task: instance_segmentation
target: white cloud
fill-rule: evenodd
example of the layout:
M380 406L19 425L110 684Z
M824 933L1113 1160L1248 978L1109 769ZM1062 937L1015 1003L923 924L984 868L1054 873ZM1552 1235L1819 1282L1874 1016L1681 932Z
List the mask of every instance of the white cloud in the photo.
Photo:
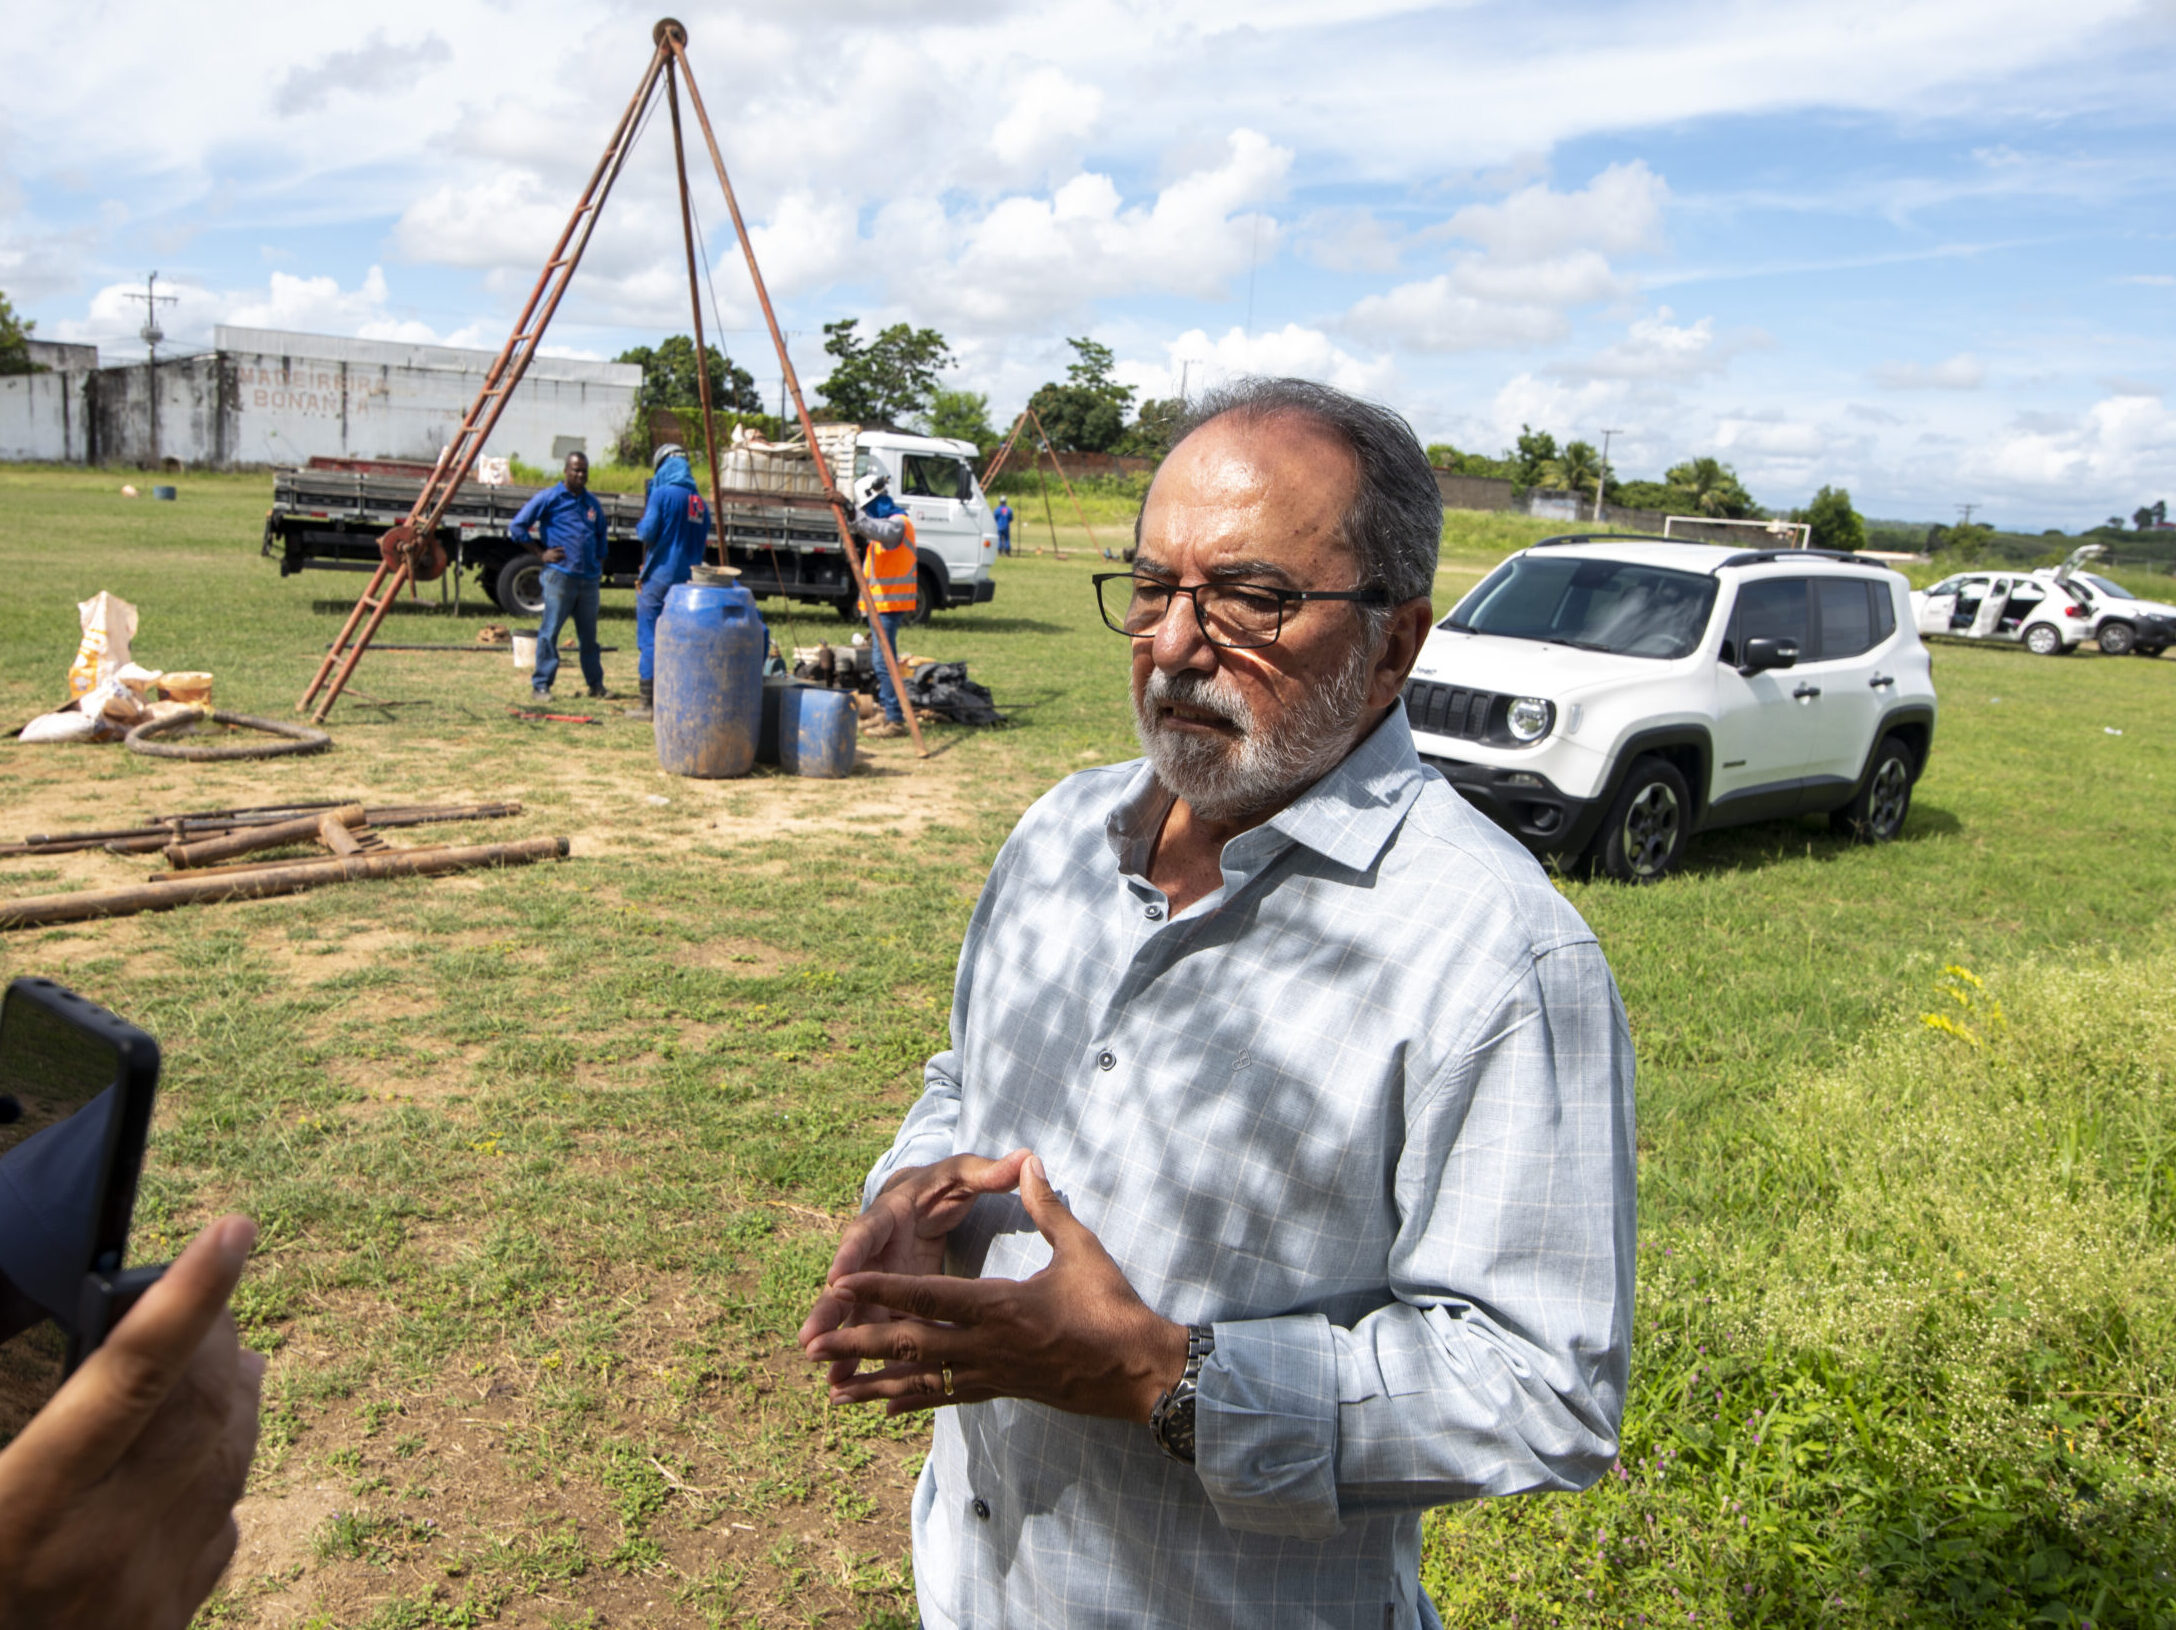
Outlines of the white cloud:
M371 266L359 286L346 290L330 275L303 277L275 270L261 289L216 291L186 280L161 280L157 293L176 302L160 309L167 351L206 350L212 346L214 326L222 324L421 343L474 344L495 350L505 341L503 331L486 339L442 337L427 324L401 316L393 308L388 282L380 266ZM98 344L114 361L126 360L142 350L143 283L111 283L94 293L86 318L55 325L54 337Z
M1379 344L1406 347L1423 352L1450 352L1541 344L1558 339L1569 331L1569 323L1560 311L1542 305L1488 300L1458 292L1449 273L1432 279L1400 285L1385 293L1361 298L1344 317L1342 326Z
M1388 392L1397 379L1396 367L1388 358L1361 359L1342 349L1324 331L1289 323L1281 329L1247 334L1235 326L1213 341L1203 329L1191 329L1168 344L1170 380L1179 378L1182 360L1191 365L1187 372L1189 391L1243 375L1292 376L1320 381L1356 394L1378 397Z
M1524 187L1499 203L1469 205L1456 212L1440 231L1447 236L1476 243L1499 260L1528 265L1574 249L1589 248L1611 253L1654 251L1662 246L1662 210L1669 197L1668 184L1642 161L1610 165L1579 191L1559 193L1540 183Z
M1602 254L1588 247L1536 260L1509 261L1478 255L1460 257L1450 276L1458 291L1488 301L1536 304L1559 307L1598 302L1624 293L1627 287Z
M361 98L410 85L423 70L450 63L453 51L442 37L432 32L409 44L392 44L379 29L361 47L331 52L311 66L291 68L283 77L273 99L274 111L284 118L306 113L337 94Z
M1398 269L1404 247L1404 236L1366 207L1355 206L1315 210L1298 224L1293 247L1302 258L1327 270L1343 273L1389 273Z
M1874 370L1875 383L1887 390L1930 390L1975 391L1982 387L1988 375L1985 366L1973 353L1963 352L1931 365L1893 361L1881 363Z
M2080 492L2121 494L2165 487L2172 461L2176 461L2176 415L2159 396L2121 395L2104 398L2076 419L2019 423L1964 454L1962 474L1998 492L2075 505Z
M1716 335L1713 317L1703 317L1689 324L1676 324L1670 307L1661 306L1651 315L1630 322L1624 339L1583 361L1564 365L1558 371L1574 376L1644 379L1686 379L1723 373L1734 355L1751 346L1768 343L1766 335L1749 333L1726 337Z
M2137 274L2119 277L2114 280L2119 283L2155 287L2176 287L2176 275L2168 274Z
M1036 69L1023 78L1013 96L1011 107L991 133L991 147L1002 163L1013 170L1027 170L1076 152L1097 127L1104 104L1104 93L1096 86L1080 83L1054 67Z

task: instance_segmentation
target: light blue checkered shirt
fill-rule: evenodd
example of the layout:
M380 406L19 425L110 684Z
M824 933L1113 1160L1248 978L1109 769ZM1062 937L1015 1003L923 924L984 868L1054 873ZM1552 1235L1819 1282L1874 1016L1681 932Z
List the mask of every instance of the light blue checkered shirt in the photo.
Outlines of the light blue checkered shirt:
M1402 710L1395 710L1341 766L1284 811L1223 849L1223 886L1173 919L1144 874L1169 798L1141 762L1075 774L1028 811L994 865L960 954L951 1039L866 1192L901 1167L1028 1146L1152 1309L1216 1331L1197 1401L1198 1467L1168 1460L1143 1427L1008 1399L941 1410L913 1506L916 1585L929 1628L1336 1625L1395 1630L1436 1621L1418 1586L1421 1510L1451 1500L1588 1486L1613 1462L1628 1368L1635 1250L1633 1060L1623 1009L1595 937L1531 858L1418 761ZM1049 1252L1014 1195L984 1199L952 1239L956 1271L1023 1279L1045 1266Z

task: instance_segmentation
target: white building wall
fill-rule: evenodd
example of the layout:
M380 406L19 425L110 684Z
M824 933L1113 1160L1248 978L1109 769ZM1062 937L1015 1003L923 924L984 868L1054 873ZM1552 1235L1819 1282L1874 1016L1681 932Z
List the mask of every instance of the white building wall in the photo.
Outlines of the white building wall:
M218 350L232 368L228 458L239 463L300 463L315 455L432 460L451 441L480 389L496 353L223 327L214 331ZM594 459L604 458L634 412L642 371L630 365L541 357L531 365L486 442L485 452L549 465L558 445L578 440Z
M87 430L83 372L57 372L0 376L0 461L76 462L85 458Z

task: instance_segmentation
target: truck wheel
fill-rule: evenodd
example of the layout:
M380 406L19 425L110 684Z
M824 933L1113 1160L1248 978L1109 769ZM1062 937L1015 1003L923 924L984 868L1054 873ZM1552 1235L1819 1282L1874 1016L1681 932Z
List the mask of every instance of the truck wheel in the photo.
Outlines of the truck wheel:
M1888 735L1879 743L1869 772L1857 793L1843 808L1830 812L1831 830L1856 842L1883 843L1897 837L1907 815L1916 774L1916 763L1910 748L1896 735Z
M917 568L917 594L916 605L909 619L911 624L924 625L929 622L934 612L943 605L943 597L935 573L926 565Z
M512 557L500 566L491 585L492 597L501 609L512 615L527 618L540 618L544 609L542 580L543 564L536 556L524 554Z
M2136 631L2130 624L2112 620L2103 623L2098 631L2097 640L2100 650L2109 656L2120 656L2131 653L2137 643Z
M2063 647L2061 635L2054 626L2044 623L2035 623L2026 632L2024 643L2030 652L2039 656L2050 656L2061 654Z
M1596 859L1602 873L1618 882L1636 884L1654 882L1676 867L1682 856L1689 833L1692 806L1688 786L1676 767L1662 758L1650 756L1636 760L1626 775L1597 840Z

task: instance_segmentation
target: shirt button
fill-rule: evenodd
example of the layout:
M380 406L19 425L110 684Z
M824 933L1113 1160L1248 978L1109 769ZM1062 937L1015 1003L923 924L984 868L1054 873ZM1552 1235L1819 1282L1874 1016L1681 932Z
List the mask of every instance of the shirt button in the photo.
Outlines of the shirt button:
M971 1509L978 1519L986 1521L990 1518L991 1510L986 1500L978 1497L973 1500Z
M1097 1062L1102 1070L1108 1071L1114 1068L1117 1061L1115 1055L1108 1049L1099 1054Z
M1163 918L1164 912L1162 906L1151 904L1146 907L1145 914L1149 921L1158 921Z

